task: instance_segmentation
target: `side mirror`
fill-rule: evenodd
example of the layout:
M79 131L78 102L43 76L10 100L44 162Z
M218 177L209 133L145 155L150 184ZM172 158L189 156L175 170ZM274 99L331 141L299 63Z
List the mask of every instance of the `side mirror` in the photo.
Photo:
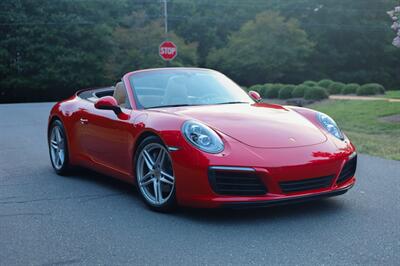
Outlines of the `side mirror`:
M249 93L248 93L251 98L256 102L257 102L257 103L261 101L262 99L259 93L255 91L249 91Z
M96 109L105 110L110 110L114 111L115 114L118 115L122 113L122 111L117 101L114 97L110 96L106 96L99 99L98 99L94 106L95 106Z

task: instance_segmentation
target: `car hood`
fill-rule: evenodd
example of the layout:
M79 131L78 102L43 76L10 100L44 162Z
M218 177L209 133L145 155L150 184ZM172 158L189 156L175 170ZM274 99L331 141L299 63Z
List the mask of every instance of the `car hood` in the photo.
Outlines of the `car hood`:
M194 119L203 122L214 129L223 133L249 146L261 148L287 148L314 145L325 142L327 138L315 125L301 115L294 111L278 105L256 104L231 104L227 105L197 106L173 108L168 108L168 112L172 112L176 114L185 116L189 119Z

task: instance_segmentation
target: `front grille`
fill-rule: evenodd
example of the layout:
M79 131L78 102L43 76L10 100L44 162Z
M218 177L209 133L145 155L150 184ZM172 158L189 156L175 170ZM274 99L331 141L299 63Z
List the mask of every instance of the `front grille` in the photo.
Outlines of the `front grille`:
M282 191L282 192L286 193L304 191L318 189L331 187L330 186L334 177L333 175L329 176L326 176L317 178L305 179L301 180L291 181L280 182L280 187Z
M343 167L343 168L340 174L336 183L339 184L347 181L353 177L356 171L357 161L357 156L354 157L348 161L346 163Z
M252 196L263 195L267 193L267 189L255 171L226 170L217 169L209 168L209 179L211 186L215 193L222 195L239 196Z

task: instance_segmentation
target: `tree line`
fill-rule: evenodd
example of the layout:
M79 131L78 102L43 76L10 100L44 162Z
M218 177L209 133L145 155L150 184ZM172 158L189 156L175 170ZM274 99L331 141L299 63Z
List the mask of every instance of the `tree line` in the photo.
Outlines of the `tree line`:
M43 100L53 100L65 97L80 88L105 86L116 83L125 72L145 68L166 66L158 54L158 45L167 38L178 45L178 57L169 65L174 66L196 66L213 68L222 71L240 84L246 86L265 83L290 83L297 84L307 80L331 79L347 83L381 83L387 88L400 88L400 50L392 45L393 33L390 28L391 22L386 13L397 4L398 0L294 0L290 1L274 0L168 0L168 15L169 31L167 37L164 32L162 3L157 0L1 0L0 8L0 102Z

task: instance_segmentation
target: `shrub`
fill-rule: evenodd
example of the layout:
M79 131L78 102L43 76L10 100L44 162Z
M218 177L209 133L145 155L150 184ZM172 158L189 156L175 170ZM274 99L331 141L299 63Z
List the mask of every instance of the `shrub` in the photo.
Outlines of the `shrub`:
M345 86L345 84L341 82L333 82L327 89L328 93L331 94L340 94Z
M319 85L314 81L306 81L301 84L309 87L313 87Z
M299 85L295 87L292 93L292 97L295 98L303 98L305 93L305 92L309 87L305 85Z
M318 86L322 87L326 89L332 84L335 82L333 81L328 79L324 79L318 82Z
M282 84L270 84L273 85L269 87L266 91L266 98L272 99L274 98L278 98L280 89L285 85Z
M341 93L346 95L349 94L354 94L358 91L357 90L360 86L359 84L355 83L350 83L352 84L348 84L343 88Z
M262 87L260 91L259 92L262 98L267 98L268 91L275 85L270 83L265 83L267 84L262 85Z
M379 84L373 83L369 83L371 84L366 84L362 86L357 89L357 95L373 95L383 93L385 92L385 90L383 86Z
M307 89L305 93L304 98L308 100L320 100L328 98L328 94L324 88L317 86L313 87L311 87Z
M292 93L296 86L294 85L285 85L280 89L279 94L279 99L288 99L292 98Z
M384 88L381 84L375 83L367 83L369 84L362 85L357 91L357 95L368 95L381 94L385 93L385 86Z

